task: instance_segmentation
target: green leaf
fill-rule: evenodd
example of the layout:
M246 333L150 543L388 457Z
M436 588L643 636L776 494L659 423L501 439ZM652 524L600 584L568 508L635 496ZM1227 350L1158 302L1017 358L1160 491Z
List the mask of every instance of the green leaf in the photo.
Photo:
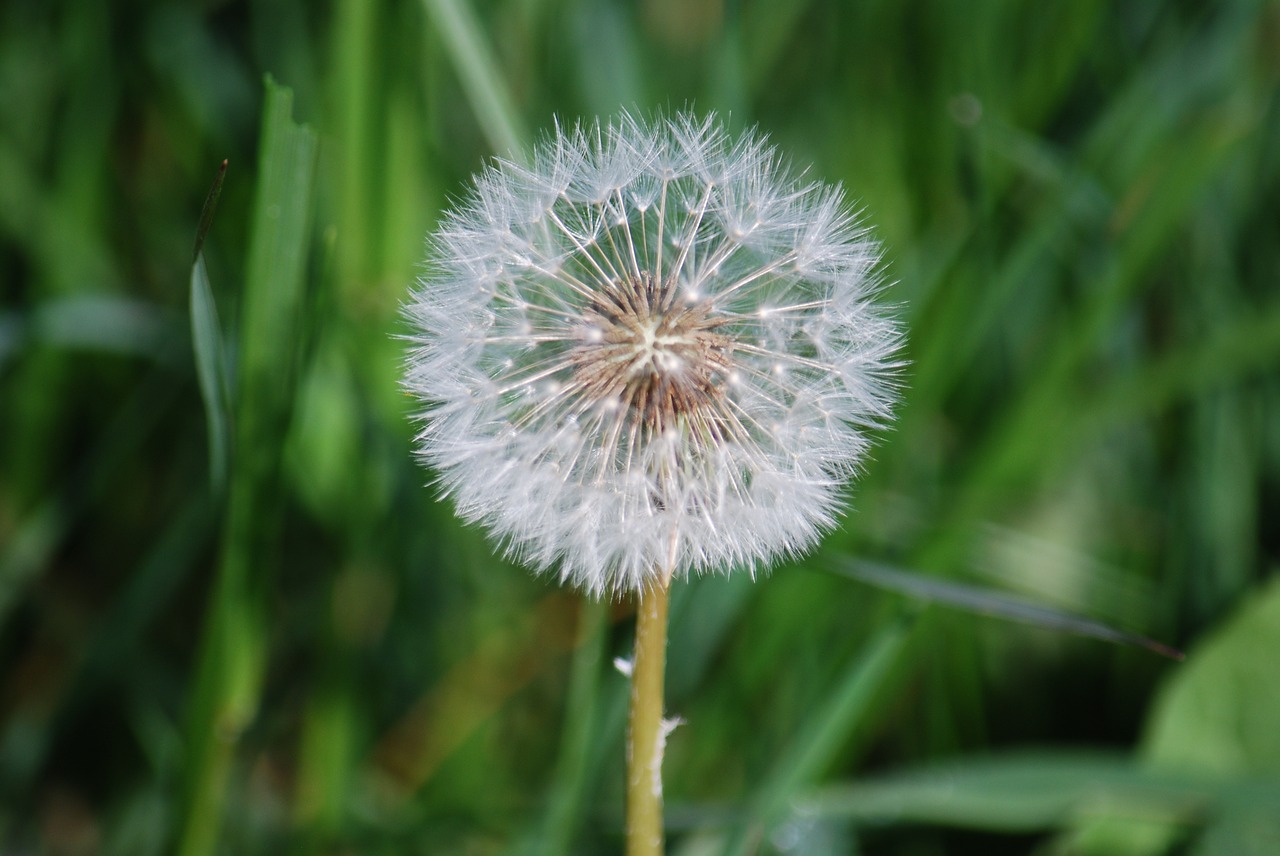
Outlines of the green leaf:
M1280 650L1280 576L1248 598L1239 612L1195 649L1162 690L1151 715L1140 754L1149 770L1197 773L1240 789L1261 776L1273 783L1270 802L1236 801L1215 812L1201 848L1211 848L1214 841L1273 842L1280 836L1279 795L1273 788L1280 774L1280 683L1276 679L1275 651ZM1176 825L1143 823L1136 826L1132 819L1112 814L1075 830L1070 837L1070 853L1145 856L1164 852L1181 832ZM1276 852L1263 843L1250 850L1242 843L1236 849L1202 851L1259 854Z
M1196 823L1206 812L1228 807L1259 810L1280 804L1280 778L1228 780L1193 774L1154 771L1126 757L1100 753L1035 751L1007 755L978 757L820 789L796 802L795 812L818 817L840 817L864 823L926 823L1011 833L1035 832L1062 826L1088 816L1123 816L1141 824L1164 824L1175 830Z
M1142 753L1154 766L1194 769L1224 774L1255 773L1280 773L1280 683L1275 654L1280 651L1280 577L1274 577L1269 584L1254 593L1228 623L1200 645L1163 690L1152 714Z

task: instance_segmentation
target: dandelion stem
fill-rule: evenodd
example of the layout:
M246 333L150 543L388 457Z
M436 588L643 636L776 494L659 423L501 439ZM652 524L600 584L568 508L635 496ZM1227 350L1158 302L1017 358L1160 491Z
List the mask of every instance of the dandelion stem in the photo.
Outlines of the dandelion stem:
M626 856L661 856L664 849L661 768L666 735L663 719L664 678L667 637L669 578L664 575L640 593L637 607L636 632L629 719L626 824Z

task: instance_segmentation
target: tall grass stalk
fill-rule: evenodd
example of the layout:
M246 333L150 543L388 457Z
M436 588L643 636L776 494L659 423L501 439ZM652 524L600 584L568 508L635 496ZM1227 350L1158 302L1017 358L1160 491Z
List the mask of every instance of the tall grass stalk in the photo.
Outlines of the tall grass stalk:
M266 595L277 554L278 464L291 401L292 366L296 362L303 277L311 224L311 194L316 146L314 133L292 122L292 92L268 80L260 155L258 189L251 226L250 251L241 308L237 386L232 417L231 464L220 563L205 628L199 667L189 710L184 804L177 852L183 856L204 856L215 851L220 834L227 786L240 736L256 716L269 650Z

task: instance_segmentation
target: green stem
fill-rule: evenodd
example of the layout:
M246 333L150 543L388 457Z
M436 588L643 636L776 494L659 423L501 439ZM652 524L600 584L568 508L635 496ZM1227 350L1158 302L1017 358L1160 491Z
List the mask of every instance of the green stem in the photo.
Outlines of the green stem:
M629 724L626 823L626 856L661 856L664 849L663 831L661 766L666 735L663 723L664 676L667 635L669 584L664 578L640 594L637 607L636 632Z

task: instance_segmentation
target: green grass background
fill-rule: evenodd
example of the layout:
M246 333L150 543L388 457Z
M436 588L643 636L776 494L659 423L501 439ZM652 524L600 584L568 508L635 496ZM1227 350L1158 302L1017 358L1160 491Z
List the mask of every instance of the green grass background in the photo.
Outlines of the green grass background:
M424 235L489 156L520 151L560 119L692 106L762 130L816 178L844 183L886 248L884 274L909 334L904 404L852 494L852 510L818 555L759 578L706 578L679 587L672 609L668 710L687 720L671 737L665 770L672 854L1272 854L1280 852L1280 13L1276 2L775 2L771 0L475 0L177 3L13 0L0 6L0 852L20 854L587 854L620 852L625 682L609 661L629 651L628 605L590 603L497 557L480 532L460 526L411 458L411 403L400 391L399 305L420 268ZM1000 592L1186 648L1187 661L906 598L842 574L857 560ZM195 269L191 257L203 200L223 159L229 162L222 198Z

